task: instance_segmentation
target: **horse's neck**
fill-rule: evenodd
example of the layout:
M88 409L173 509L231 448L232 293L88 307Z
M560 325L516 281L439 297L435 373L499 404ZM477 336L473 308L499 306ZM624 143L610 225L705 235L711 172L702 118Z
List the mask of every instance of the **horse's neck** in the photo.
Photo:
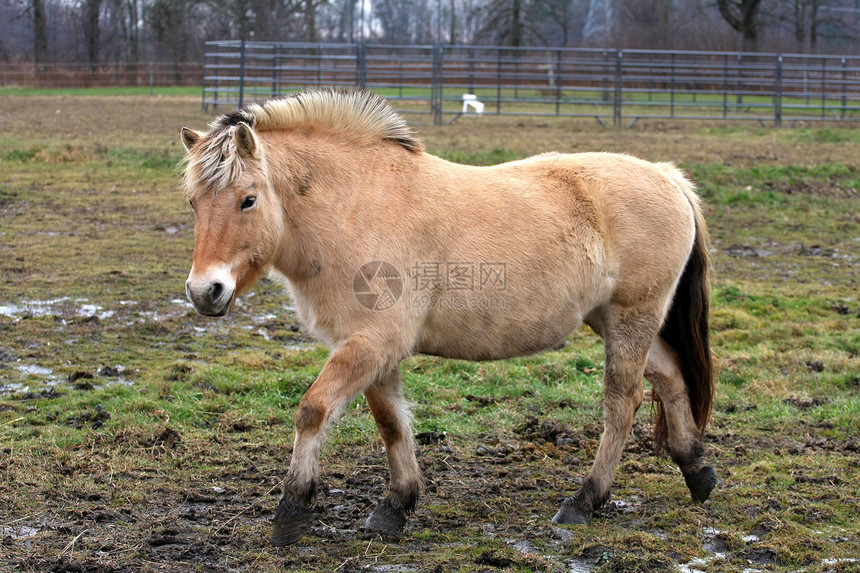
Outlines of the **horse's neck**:
M271 182L283 202L286 233L282 251L274 265L275 269L297 285L314 277L324 262L339 258L362 227L369 208L384 209L389 205L390 196L401 192L403 173L409 170L401 164L413 153L404 155L387 144L371 147L351 147L346 143L327 140L318 143L308 138L290 137L280 141L269 157Z

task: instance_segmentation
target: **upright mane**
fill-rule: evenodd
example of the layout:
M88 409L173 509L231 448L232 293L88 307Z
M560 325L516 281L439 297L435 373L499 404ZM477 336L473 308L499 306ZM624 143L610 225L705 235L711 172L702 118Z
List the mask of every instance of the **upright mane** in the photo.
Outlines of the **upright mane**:
M248 105L216 119L209 124L209 130L188 153L183 173L188 193L197 186L193 183L203 182L206 188L217 190L225 188L244 169L244 162L237 152L233 143L233 133L238 123L245 123L258 132L302 128L313 128L342 134L346 137L369 143L390 140L413 152L423 152L423 144L407 125L406 121L378 95L361 90L343 90L327 89L302 91L286 96Z

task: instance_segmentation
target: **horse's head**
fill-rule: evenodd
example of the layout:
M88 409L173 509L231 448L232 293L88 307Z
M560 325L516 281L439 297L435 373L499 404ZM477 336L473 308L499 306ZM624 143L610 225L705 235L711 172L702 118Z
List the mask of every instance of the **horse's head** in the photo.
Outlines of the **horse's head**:
M180 136L188 154L185 175L186 192L192 207L195 221L193 263L186 285L187 296L201 315L223 316L231 309L237 295L252 285L271 262L283 232L281 201L271 187L265 166L264 149L253 129L245 122L205 134L184 127Z

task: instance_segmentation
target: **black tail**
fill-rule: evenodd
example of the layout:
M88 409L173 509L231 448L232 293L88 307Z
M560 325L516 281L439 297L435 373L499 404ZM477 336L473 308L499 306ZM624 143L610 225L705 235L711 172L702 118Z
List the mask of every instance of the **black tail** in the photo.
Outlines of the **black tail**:
M710 264L708 232L695 197L691 197L692 191L685 189L695 212L696 226L696 240L678 285L673 302L659 335L674 349L680 360L681 371L687 388L693 416L699 430L703 435L710 417L714 393L715 378L711 351L709 345L709 323L708 319L710 286L709 281L709 268ZM665 448L667 433L665 413L658 397L654 393L656 408L654 431L655 450L661 451Z

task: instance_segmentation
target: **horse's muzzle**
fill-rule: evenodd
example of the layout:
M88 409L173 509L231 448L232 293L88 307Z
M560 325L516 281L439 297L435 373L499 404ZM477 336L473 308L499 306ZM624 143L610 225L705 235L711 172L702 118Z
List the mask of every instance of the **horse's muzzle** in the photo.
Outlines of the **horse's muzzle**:
M196 276L193 271L186 282L186 294L199 314L212 317L221 317L227 314L231 308L235 293L235 282L229 274L224 272L220 269L216 269L214 273L207 273L203 276Z

